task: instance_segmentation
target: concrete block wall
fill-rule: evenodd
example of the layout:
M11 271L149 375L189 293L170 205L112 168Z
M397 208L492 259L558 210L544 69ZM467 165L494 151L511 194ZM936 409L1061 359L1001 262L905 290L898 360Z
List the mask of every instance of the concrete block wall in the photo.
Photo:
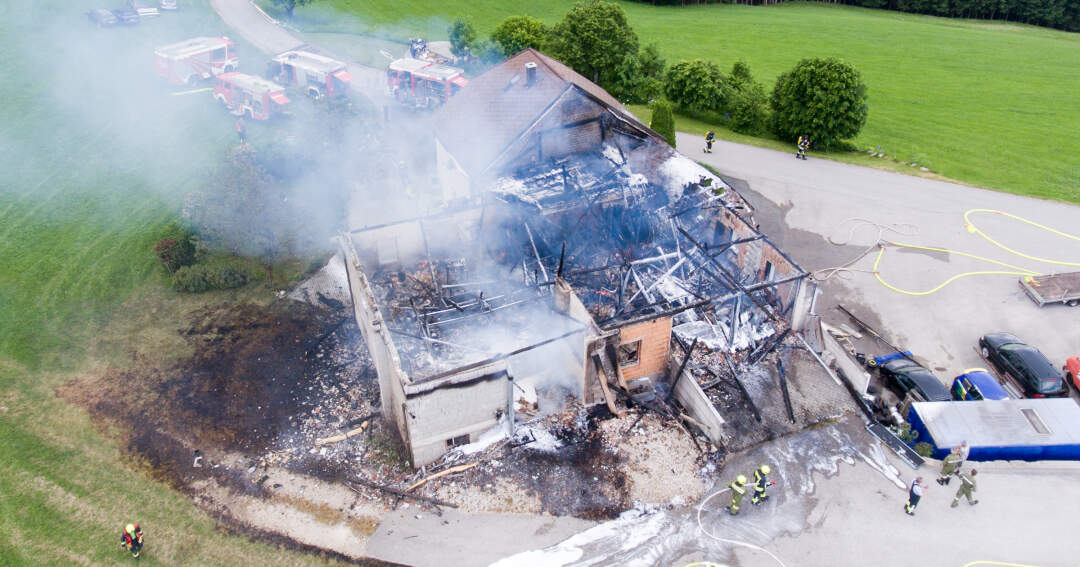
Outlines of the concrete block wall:
M399 356L386 328L367 279L363 271L352 240L349 235L342 235L339 240L344 256L346 271L354 308L354 315L376 367L379 381L381 412L384 419L395 424L403 440L407 443L409 435L403 409L405 399L404 386L405 374L401 368Z
M666 371L667 360L670 348L672 322L670 317L662 317L654 320L628 325L620 328L619 345L625 345L640 340L639 359L638 365L621 366L623 378L628 381L645 376L656 376L663 375Z
M419 467L435 461L448 451L447 441L462 435L470 435L469 442L475 442L479 436L498 424L500 417L505 416L509 405L511 383L502 361L483 368L470 371L477 379L464 384L445 385L421 392L409 394L404 408L410 434L409 446L414 467Z
M704 426L705 433L716 446L721 447L727 442L723 434L723 426L725 421L694 378L687 373L675 385L674 397L682 406L687 414L699 422ZM669 372L672 376L678 371L681 361L672 356L669 365Z

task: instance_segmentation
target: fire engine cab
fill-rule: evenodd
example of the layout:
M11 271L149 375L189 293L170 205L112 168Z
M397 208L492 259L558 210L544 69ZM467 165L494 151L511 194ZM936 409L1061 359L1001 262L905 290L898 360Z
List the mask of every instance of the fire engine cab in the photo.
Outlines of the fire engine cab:
M316 99L339 97L347 94L347 86L352 78L348 72L344 63L324 56L304 51L288 51L277 56L268 64L267 78L288 85L296 85L304 89L307 95Z
M388 68L387 73L389 93L400 103L419 108L434 108L440 106L467 84L463 70L418 59L406 58L393 61Z
M223 103L234 115L246 115L255 120L264 120L274 116L286 113L286 105L290 103L290 99L285 95L284 87L260 77L235 72L218 75L216 84L213 89L213 97Z
M239 61L234 48L235 43L225 37L199 37L155 49L155 69L158 75L169 80L175 84L193 84L213 76L234 71L238 68Z

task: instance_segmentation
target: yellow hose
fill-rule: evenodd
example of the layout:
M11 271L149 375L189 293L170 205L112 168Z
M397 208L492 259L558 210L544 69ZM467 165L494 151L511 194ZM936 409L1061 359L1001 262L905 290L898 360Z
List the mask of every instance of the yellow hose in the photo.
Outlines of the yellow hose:
M878 243L879 250L872 270L877 281L890 290L910 296L923 296L935 293L953 282L965 277L983 275L1008 275L1030 277L1041 275L1040 273L1029 269L982 256L949 249L894 242L882 241ZM972 271L953 275L932 288L924 291L914 291L902 289L887 282L881 275L879 267L887 245L891 246L959 255L1011 269L1009 270L992 270ZM1047 259L1023 253L1008 247L995 240L977 227L971 220L971 214L986 213L1000 214L1062 237L1080 242L1080 237L1060 231L1013 214L991 209L970 209L963 214L968 232L977 234L992 244L1011 254L1030 260L1048 264L1080 267L1080 263Z
M1080 237L1060 231L1013 214L998 210L984 209L972 209L964 212L964 219L968 231L979 235L996 246L1014 255L1038 262L1059 265L1080 267L1080 263L1047 259L1026 254L1012 249L996 241L974 225L970 218L973 213L989 213L998 214L1027 224L1062 237L1080 242Z

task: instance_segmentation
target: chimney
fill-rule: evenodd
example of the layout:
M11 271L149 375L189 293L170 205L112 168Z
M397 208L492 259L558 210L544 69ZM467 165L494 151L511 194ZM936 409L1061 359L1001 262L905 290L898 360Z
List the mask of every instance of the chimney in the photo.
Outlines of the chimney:
M534 85L537 79L537 64L533 62L525 63L526 79L526 87L530 87Z

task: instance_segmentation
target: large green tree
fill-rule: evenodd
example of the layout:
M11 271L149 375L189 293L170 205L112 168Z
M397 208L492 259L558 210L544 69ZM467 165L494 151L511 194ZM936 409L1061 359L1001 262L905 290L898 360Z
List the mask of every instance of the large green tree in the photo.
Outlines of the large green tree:
M638 53L638 37L629 24L624 11L618 4L601 0L592 0L579 3L569 10L563 20L554 26L549 35L545 52L566 64L605 89L611 87L616 83L617 71L627 55Z
M729 89L726 78L716 64L698 59L693 61L682 61L671 66L666 73L664 90L668 99L697 116L699 111L718 110L725 104Z
M499 47L505 57L509 57L527 48L541 49L547 38L549 30L541 20L530 16L511 16L504 20L491 34L491 38Z
M310 4L315 0L272 0L272 3L279 8L284 9L287 17L292 18L295 8Z
M467 18L457 18L453 23L449 29L449 38L451 45L451 52L457 56L463 56L467 47L471 48L476 42L477 34L471 20Z
M828 148L843 140L855 137L865 123L868 115L867 88L858 71L851 65L834 58L813 58L800 61L794 68L778 77L769 102L773 110L772 129L780 139L794 141L801 135L807 134L816 147Z

